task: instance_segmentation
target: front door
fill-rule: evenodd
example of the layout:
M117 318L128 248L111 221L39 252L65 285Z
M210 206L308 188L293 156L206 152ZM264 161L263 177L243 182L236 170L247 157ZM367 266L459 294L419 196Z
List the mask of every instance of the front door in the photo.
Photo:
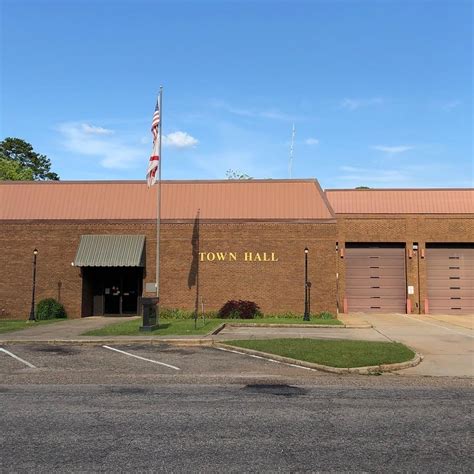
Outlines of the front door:
M83 313L95 315L110 315L137 314L138 310L138 302L142 289L143 269L138 267L121 267L99 268L90 267L83 271L83 277L85 280L84 287L83 304L90 305L91 310L85 310Z
M104 314L121 314L121 303L122 291L121 278L113 277L112 277L104 281Z
M123 275L121 282L121 314L137 314L137 310L139 293L140 282L137 278L137 275L134 273L128 273Z

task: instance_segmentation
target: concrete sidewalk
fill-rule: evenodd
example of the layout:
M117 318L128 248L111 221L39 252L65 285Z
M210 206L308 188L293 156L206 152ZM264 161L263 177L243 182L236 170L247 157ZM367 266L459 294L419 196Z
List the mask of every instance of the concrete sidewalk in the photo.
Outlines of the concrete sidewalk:
M227 326L212 338L217 341L237 339L265 339L290 338L338 339L390 342L388 338L371 328L360 328L360 329L326 326L319 328L301 326L297 328L293 327L256 327L234 326Z
M406 315L376 314L368 314L363 317L374 325L374 329L388 338L401 342L423 354L424 360L419 366L404 370L403 374L438 376L461 376L474 377L474 335L472 330L457 326L444 321L439 321L430 317Z
M135 342L150 343L154 341L170 342L175 341L181 344L210 344L214 341L221 341L233 339L266 339L287 337L296 338L349 339L387 341L387 338L372 330L368 323L359 324L353 321L350 327L323 325L319 327L298 326L248 327L228 324L217 334L164 336L152 335L118 336L82 336L86 332L101 328L111 324L140 318L136 317L90 317L73 320L68 320L0 334L0 344L8 342L13 343L41 342L52 343L92 343Z
M111 324L140 318L137 316L133 317L91 317L61 321L56 323L37 325L33 327L16 331L12 331L0 334L0 342L7 340L12 340L41 342L60 339L64 340L71 339L76 339L85 332L102 328Z

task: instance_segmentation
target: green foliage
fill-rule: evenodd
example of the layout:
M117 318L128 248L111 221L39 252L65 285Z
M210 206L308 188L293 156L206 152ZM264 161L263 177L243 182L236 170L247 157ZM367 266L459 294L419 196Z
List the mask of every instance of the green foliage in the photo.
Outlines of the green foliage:
M159 308L159 319L165 319L182 320L193 319L195 316L195 312L191 310L186 310L175 308ZM203 314L198 312L198 318L202 318L203 316L207 319L212 319L217 317L215 312L210 311Z
M299 320L303 318L303 314L296 313L290 312L286 312L282 313L278 313L264 314L263 317L264 319L268 318L289 319ZM310 317L312 319L335 320L335 316L331 313L327 311L325 311L315 314L311 314Z
M366 189L370 189L369 187L365 186L359 186L354 189L362 189L360 190Z
M246 180L253 179L252 177L245 173L236 170L228 169L226 172L226 178L230 180Z
M241 313L243 309L242 303L237 302L236 302L237 308L233 303L229 310L229 314L225 316L220 316L218 311L208 311L203 314L198 312L198 318L206 317L205 319L223 318L230 319L249 319L260 318L261 322L265 323L267 319L290 320L294 320L294 322L298 322L303 319L303 314L290 312L262 314L259 308L258 311L252 310L253 306L256 303L250 302L250 312L254 316L250 318L241 317ZM196 313L192 310L188 310L176 308L160 308L159 318L163 320L182 320L193 319ZM311 319L326 320L336 320L335 316L331 313L327 311L311 315Z
M301 314L290 312L285 312L283 313L271 313L265 314L264 313L263 318L269 318L288 319L293 319L298 320L303 318L303 315Z
M7 180L24 181L33 180L33 171L30 169L23 166L19 163L2 157L0 155L0 180Z
M316 315L312 316L318 319L328 320L331 319L335 319L335 316L331 313L327 311L323 311Z
M21 139L8 137L0 142L0 159L15 163L19 167L20 171L25 168L31 170L32 177L28 179L36 180L59 180L59 176L55 173L50 171L51 163L47 156L34 152L32 145ZM0 179L12 179L10 178L0 176Z
M53 298L42 299L37 305L36 310L36 320L44 320L60 318L67 318L66 312L62 304L57 301Z
M207 334L215 329L222 324L222 320L216 319L199 319L197 323L197 328L195 328L196 322L190 318L181 320L171 319L164 319L160 318L158 328L152 331L151 335L163 336L176 335L198 335ZM142 324L142 319L134 319L134 320L111 324L105 327L84 333L83 335L90 336L115 336L119 335L148 336L150 333L141 332L139 329Z

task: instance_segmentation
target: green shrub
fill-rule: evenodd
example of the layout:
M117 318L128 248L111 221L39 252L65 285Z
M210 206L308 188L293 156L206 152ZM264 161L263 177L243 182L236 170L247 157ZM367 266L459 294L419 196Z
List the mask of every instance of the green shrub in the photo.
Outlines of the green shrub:
M290 312L285 312L283 313L273 313L265 314L264 313L263 318L274 318L293 319L299 319L303 318L303 315L301 314Z
M57 301L53 298L47 298L39 301L36 307L36 320L44 320L60 318L67 318L66 312L62 304Z
M160 319L164 319L183 320L192 319L196 316L194 310L185 310L177 308L159 308L159 315ZM207 319L212 319L217 317L217 313L209 311L204 313L204 317ZM203 315L200 311L198 314L198 318L201 318Z
M262 315L259 306L255 302L242 300L229 300L221 308L218 313L218 318L233 319L253 319Z
M318 319L328 320L331 319L335 319L334 315L331 313L327 311L324 311L312 317L314 317Z

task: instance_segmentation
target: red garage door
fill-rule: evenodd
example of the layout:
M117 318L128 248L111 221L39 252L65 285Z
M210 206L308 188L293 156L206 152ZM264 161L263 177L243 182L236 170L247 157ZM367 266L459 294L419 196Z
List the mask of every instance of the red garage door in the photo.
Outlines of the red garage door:
M436 246L427 244L426 253L427 281L428 312L434 314L474 314L474 247L470 245Z
M391 245L387 244L346 244L346 279L345 292L348 312L355 312L406 313L406 297L405 250L403 246L395 244Z

